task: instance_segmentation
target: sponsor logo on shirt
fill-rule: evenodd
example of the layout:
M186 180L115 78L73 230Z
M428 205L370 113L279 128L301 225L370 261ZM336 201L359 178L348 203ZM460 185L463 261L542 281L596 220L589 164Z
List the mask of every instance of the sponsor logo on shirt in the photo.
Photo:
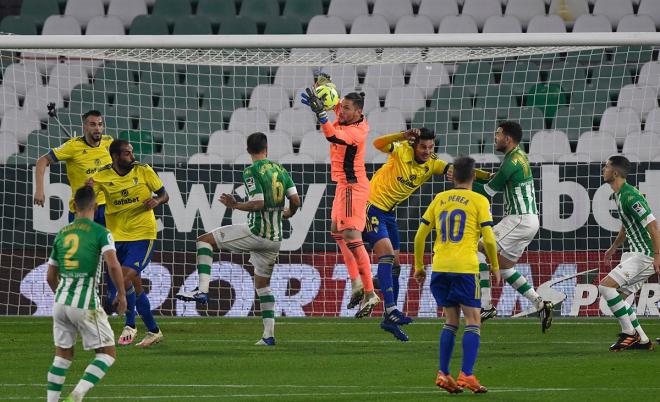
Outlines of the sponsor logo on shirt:
M639 200L632 205L632 209L641 217L642 216L646 213L646 210Z
M246 185L247 187L249 192L255 191L256 189L256 187L255 182L253 177L248 177L246 180Z

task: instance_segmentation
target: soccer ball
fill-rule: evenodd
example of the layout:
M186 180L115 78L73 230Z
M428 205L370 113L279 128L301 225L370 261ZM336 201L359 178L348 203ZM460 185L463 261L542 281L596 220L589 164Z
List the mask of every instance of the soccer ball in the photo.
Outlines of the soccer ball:
M328 111L334 109L339 102L339 96L335 88L332 86L325 84L326 85L321 85L315 88L316 96L323 102L324 110Z

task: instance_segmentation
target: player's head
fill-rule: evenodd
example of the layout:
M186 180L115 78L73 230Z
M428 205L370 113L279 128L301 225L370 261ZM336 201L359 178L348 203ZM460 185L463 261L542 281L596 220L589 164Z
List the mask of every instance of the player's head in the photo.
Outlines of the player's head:
M606 183L610 183L614 182L618 178L625 179L630 169L630 163L628 159L623 156L619 155L616 155L609 157L603 169L603 178Z
M109 148L109 152L113 162L113 164L123 169L127 169L135 162L135 158L133 152L133 147L127 140L119 139L115 139L111 144Z
M435 133L427 128L419 128L420 135L416 137L413 143L413 146L415 154L415 159L419 162L425 162L429 160L434 151L435 145Z
M101 112L94 110L90 110L82 115L83 127L83 133L86 138L95 142L101 141L100 140L104 130L104 124Z
M247 139L247 152L251 155L267 154L268 144L267 136L261 132L256 132L249 135Z
M365 95L364 92L356 93L358 92L351 92L344 96L344 97L340 103L340 109L339 114L337 117L340 124L345 125L356 123L362 118L362 113L364 105L364 99Z
M495 140L495 149L500 152L506 152L518 145L522 139L522 135L523 135L521 126L517 122L511 121L504 121L499 123L496 131Z
M475 173L475 161L473 158L466 156L460 156L455 158L453 165L453 175L455 184L471 184L473 181Z
M96 195L93 187L85 185L79 188L76 192L74 198L75 209L77 213L82 213L96 210Z

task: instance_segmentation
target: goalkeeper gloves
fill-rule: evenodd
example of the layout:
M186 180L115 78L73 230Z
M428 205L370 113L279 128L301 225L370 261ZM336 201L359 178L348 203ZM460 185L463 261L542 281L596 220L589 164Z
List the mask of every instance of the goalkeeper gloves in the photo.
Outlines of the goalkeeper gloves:
M314 90L310 88L306 88L305 92L301 94L302 99L301 102L306 105L316 114L318 121L322 124L326 123L328 120L327 112L324 109L322 101L318 98Z

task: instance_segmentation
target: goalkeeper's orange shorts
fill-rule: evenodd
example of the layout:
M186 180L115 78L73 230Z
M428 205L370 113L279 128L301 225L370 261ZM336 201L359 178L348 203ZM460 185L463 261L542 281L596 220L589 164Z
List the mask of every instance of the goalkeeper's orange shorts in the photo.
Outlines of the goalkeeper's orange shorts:
M366 206L370 192L369 181L355 183L343 184L338 183L335 192L332 208L331 218L335 222L339 231L350 229L361 231L365 229L366 215Z

